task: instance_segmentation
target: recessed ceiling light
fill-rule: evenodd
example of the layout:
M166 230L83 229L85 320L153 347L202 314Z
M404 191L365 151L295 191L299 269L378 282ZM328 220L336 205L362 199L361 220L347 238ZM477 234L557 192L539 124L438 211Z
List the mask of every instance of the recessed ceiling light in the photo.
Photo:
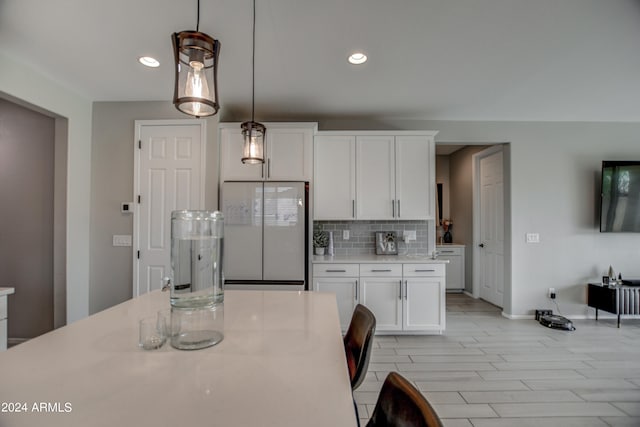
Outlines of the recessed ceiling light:
M355 52L349 56L348 61L352 64L358 65L366 62L368 58L367 57L364 53L360 52Z
M154 58L153 57L143 56L138 59L140 63L148 67L150 67L154 68L159 67L160 63Z

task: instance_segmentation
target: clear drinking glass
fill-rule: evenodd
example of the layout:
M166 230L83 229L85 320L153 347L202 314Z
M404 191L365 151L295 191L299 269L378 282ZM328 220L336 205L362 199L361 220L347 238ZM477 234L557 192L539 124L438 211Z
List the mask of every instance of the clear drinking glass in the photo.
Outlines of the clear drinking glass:
M143 318L139 322L139 345L142 349L147 350L159 349L166 342L167 336L167 328L166 319L159 314L154 317Z

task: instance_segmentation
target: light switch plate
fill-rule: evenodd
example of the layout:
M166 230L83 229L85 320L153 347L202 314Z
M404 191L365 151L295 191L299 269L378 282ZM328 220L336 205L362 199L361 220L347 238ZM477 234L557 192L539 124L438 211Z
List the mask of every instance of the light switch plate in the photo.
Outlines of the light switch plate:
M416 239L416 230L405 230L403 235L405 236L405 241L415 241Z
M343 230L343 237L342 235L343 240L349 240L350 236L350 231L348 230Z
M128 247L132 246L132 236L130 235L113 235L113 246L117 246Z
M526 242L529 243L540 243L540 237L539 233L527 233L526 236Z

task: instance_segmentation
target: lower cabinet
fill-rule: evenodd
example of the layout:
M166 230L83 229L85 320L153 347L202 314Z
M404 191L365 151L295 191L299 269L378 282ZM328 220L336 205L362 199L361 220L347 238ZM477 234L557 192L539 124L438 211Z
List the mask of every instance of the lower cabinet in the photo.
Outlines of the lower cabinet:
M361 296L360 303L364 305L372 311L376 318L376 331L401 331L403 328L403 301L401 298L401 291L402 278L383 278L367 277L361 279Z
M331 292L336 294L337 303L341 329L345 332L349 325L355 307L359 299L359 264L313 264L313 290L320 292Z
M358 300L358 279L354 278L334 278L314 277L313 281L314 291L325 292L331 292L336 294L337 303L341 329L345 332L348 327L354 310Z
M359 303L369 308L376 317L376 332L384 334L421 333L442 333L445 328L445 264L398 264L314 264L313 287L315 291L336 293L341 326L344 332L348 327L354 307ZM359 276L355 277L356 266L359 268ZM342 274L345 277L334 277Z
M405 293L404 307L403 330L412 331L442 331L445 327L445 304L442 295L445 291L443 281L437 278L420 278L416 277L405 280Z
M3 351L7 349L7 297L7 295L0 296L0 351Z
M450 261L446 266L446 289L461 291L465 289L465 245L437 245L436 248L439 253L438 258Z

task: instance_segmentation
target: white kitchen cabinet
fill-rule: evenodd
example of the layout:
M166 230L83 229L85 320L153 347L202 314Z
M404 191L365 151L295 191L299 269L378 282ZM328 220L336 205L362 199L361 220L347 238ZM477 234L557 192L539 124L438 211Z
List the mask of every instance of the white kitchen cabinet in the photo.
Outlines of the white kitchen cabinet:
M396 218L395 193L395 138L391 136L377 136L356 136L356 170L357 176L356 181L357 185L356 190L357 197L356 202L356 219L371 220L392 219Z
M404 293L403 318L403 331L431 331L442 332L445 328L446 311L445 292L445 268L443 264L403 264Z
M266 126L265 159L265 164L245 164L241 163L243 144L243 140L240 123L222 123L220 127L220 171L221 181L231 181L235 180L248 181L270 180L285 181L308 181L312 180L313 154L313 136L317 128L317 123L262 123Z
M355 136L317 136L314 141L314 179L313 184L314 192L314 210L313 217L317 220L355 220L356 181L355 142Z
M465 245L437 245L436 248L438 252L438 258L450 261L446 266L446 289L462 291L465 287Z
M355 132L325 131L316 136L314 142L314 183L315 189L314 220L391 220L395 219L410 220L434 219L435 214L435 132L384 131L378 132L371 131Z
M401 295L402 277L391 278L361 277L360 288L361 295L360 302L372 311L376 318L376 331L398 331L402 330L402 302Z
M372 311L376 318L376 329L380 331L397 331L402 330L402 264L382 263L371 263L369 264L360 264L360 303L364 305Z
M342 328L346 330L350 321L355 304L363 304L373 312L376 318L376 334L441 334L445 328L445 262L370 262L350 263L313 261L313 290L318 291L332 292L336 293Z
M377 331L384 332L404 331L408 332L431 331L440 332L444 330L445 310L444 267L440 264L360 264L360 303L368 307L375 314L377 321Z
M435 218L435 145L432 139L422 136L395 136L395 189L396 207L395 214L397 219L423 220Z
M359 264L313 264L313 290L320 292L330 292L336 294L337 303L341 329L345 332L349 325L354 310L359 300Z

